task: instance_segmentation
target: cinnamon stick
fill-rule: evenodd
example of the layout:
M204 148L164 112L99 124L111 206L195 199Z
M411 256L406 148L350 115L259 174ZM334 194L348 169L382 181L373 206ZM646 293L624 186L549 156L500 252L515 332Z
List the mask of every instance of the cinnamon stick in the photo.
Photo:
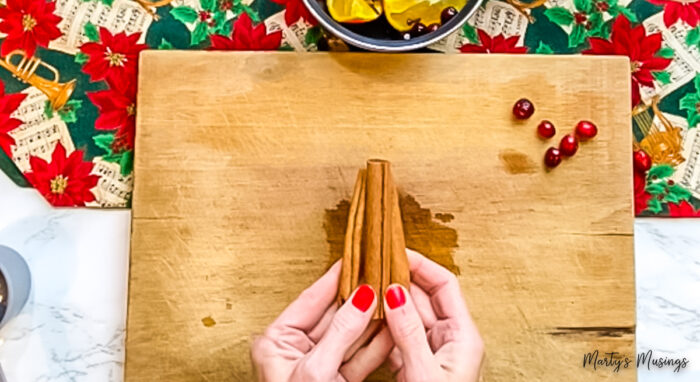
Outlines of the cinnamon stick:
M390 283L399 283L408 288L410 284L409 268L405 250L405 241L397 191L390 168L390 162L382 160L368 160L366 170L359 170L350 207L344 245L343 260L338 293L338 298L341 303L347 300L357 286L364 283L369 284L377 293L379 300L374 316L375 319L383 319L384 313L381 299Z
M382 257L383 250L384 212L384 190L385 186L384 177L384 164L379 161L371 160L367 162L367 176L366 191L365 228L363 238L364 251L361 257L364 259L363 276L363 281L372 287L377 294L382 291L383 266ZM381 318L382 309L378 306L373 318Z
M353 285L357 282L359 271L359 251L356 251L354 247L356 242L359 243L359 240L355 240L355 236L357 221L357 216L361 198L364 190L365 174L364 169L358 172L348 216L348 220L345 237L340 280L338 298L342 304L350 295L357 285ZM361 220L363 219L361 214Z

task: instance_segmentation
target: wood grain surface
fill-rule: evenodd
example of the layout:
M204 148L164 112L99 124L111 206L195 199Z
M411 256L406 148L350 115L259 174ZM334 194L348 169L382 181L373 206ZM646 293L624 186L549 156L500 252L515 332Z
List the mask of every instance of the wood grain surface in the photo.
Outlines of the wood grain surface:
M483 381L635 381L636 370L582 369L583 353L615 351L634 358L635 309L629 63L625 58L555 56L327 54L150 51L142 53L139 86L126 361L126 381L253 381L249 352L250 342L307 286L317 279L334 259L332 233L344 230L342 220L332 215L350 199L357 171L369 157L388 159L403 196L402 207L409 202L454 242L453 248L431 248L431 234L404 216L407 245L438 253L459 278L467 304L486 342ZM600 134L553 171L546 172L541 162L545 151L584 118L597 122ZM530 98L538 109L530 120L518 123L511 118L511 105L520 97ZM558 136L547 142L539 140L534 132L540 119L551 119L558 128ZM370 379L384 379L382 372Z

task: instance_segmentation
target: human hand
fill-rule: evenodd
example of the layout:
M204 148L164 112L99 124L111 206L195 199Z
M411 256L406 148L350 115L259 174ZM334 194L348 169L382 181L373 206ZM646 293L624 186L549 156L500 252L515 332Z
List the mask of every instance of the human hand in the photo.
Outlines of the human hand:
M258 381L273 382L350 382L361 381L384 362L394 345L386 326L364 346L367 336L372 333L366 330L377 304L376 294L368 285L362 285L356 289L345 304L338 308L335 302L340 272L340 262L336 262L328 272L307 289L281 313L279 317L267 328L263 336L256 338L253 344L251 352L254 365L258 372Z
M388 288L384 299L386 320L396 347L389 356L389 365L391 370L397 373L397 382L444 381L474 382L478 380L484 349L483 342L464 302L457 279L450 271L413 251L407 250L410 267L412 284L409 294L402 286L395 284Z

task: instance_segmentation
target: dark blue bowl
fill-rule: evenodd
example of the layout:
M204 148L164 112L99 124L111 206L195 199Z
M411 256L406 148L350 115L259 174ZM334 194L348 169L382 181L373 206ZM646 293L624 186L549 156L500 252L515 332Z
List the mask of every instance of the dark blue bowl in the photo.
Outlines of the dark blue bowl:
M372 22L360 24L345 24L335 21L326 10L325 0L303 0L304 4L324 28L351 45L364 49L376 51L391 52L409 51L419 49L438 41L460 28L477 9L483 0L469 0L460 12L437 30L423 35L405 40L400 38L399 34L391 27L383 16Z

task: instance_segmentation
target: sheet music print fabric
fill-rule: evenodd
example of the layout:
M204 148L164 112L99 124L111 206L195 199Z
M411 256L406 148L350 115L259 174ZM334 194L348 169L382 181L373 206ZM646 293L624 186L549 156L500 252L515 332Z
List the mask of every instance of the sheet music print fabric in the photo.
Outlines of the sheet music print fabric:
M15 56L0 72L3 87L0 99L0 166L19 186L32 187L27 178L44 181L38 188L48 200L59 200L50 193L65 192L69 198L60 198L64 204L74 199L76 205L108 208L129 206L131 197L137 66L138 53L145 49L281 50L307 51L348 49L325 33L299 0L56 0L8 0L0 10L0 52L5 60L13 50L42 60L34 74L48 81L18 80L10 69L21 61ZM644 150L652 157L653 165L646 173L634 172L635 213L639 216L700 216L700 135L696 126L700 120L700 1L653 0L486 0L463 28L428 48L437 53L625 54L631 62L634 150ZM79 165L81 178L72 182L66 163L52 163L53 159ZM59 145L66 155L54 155Z

